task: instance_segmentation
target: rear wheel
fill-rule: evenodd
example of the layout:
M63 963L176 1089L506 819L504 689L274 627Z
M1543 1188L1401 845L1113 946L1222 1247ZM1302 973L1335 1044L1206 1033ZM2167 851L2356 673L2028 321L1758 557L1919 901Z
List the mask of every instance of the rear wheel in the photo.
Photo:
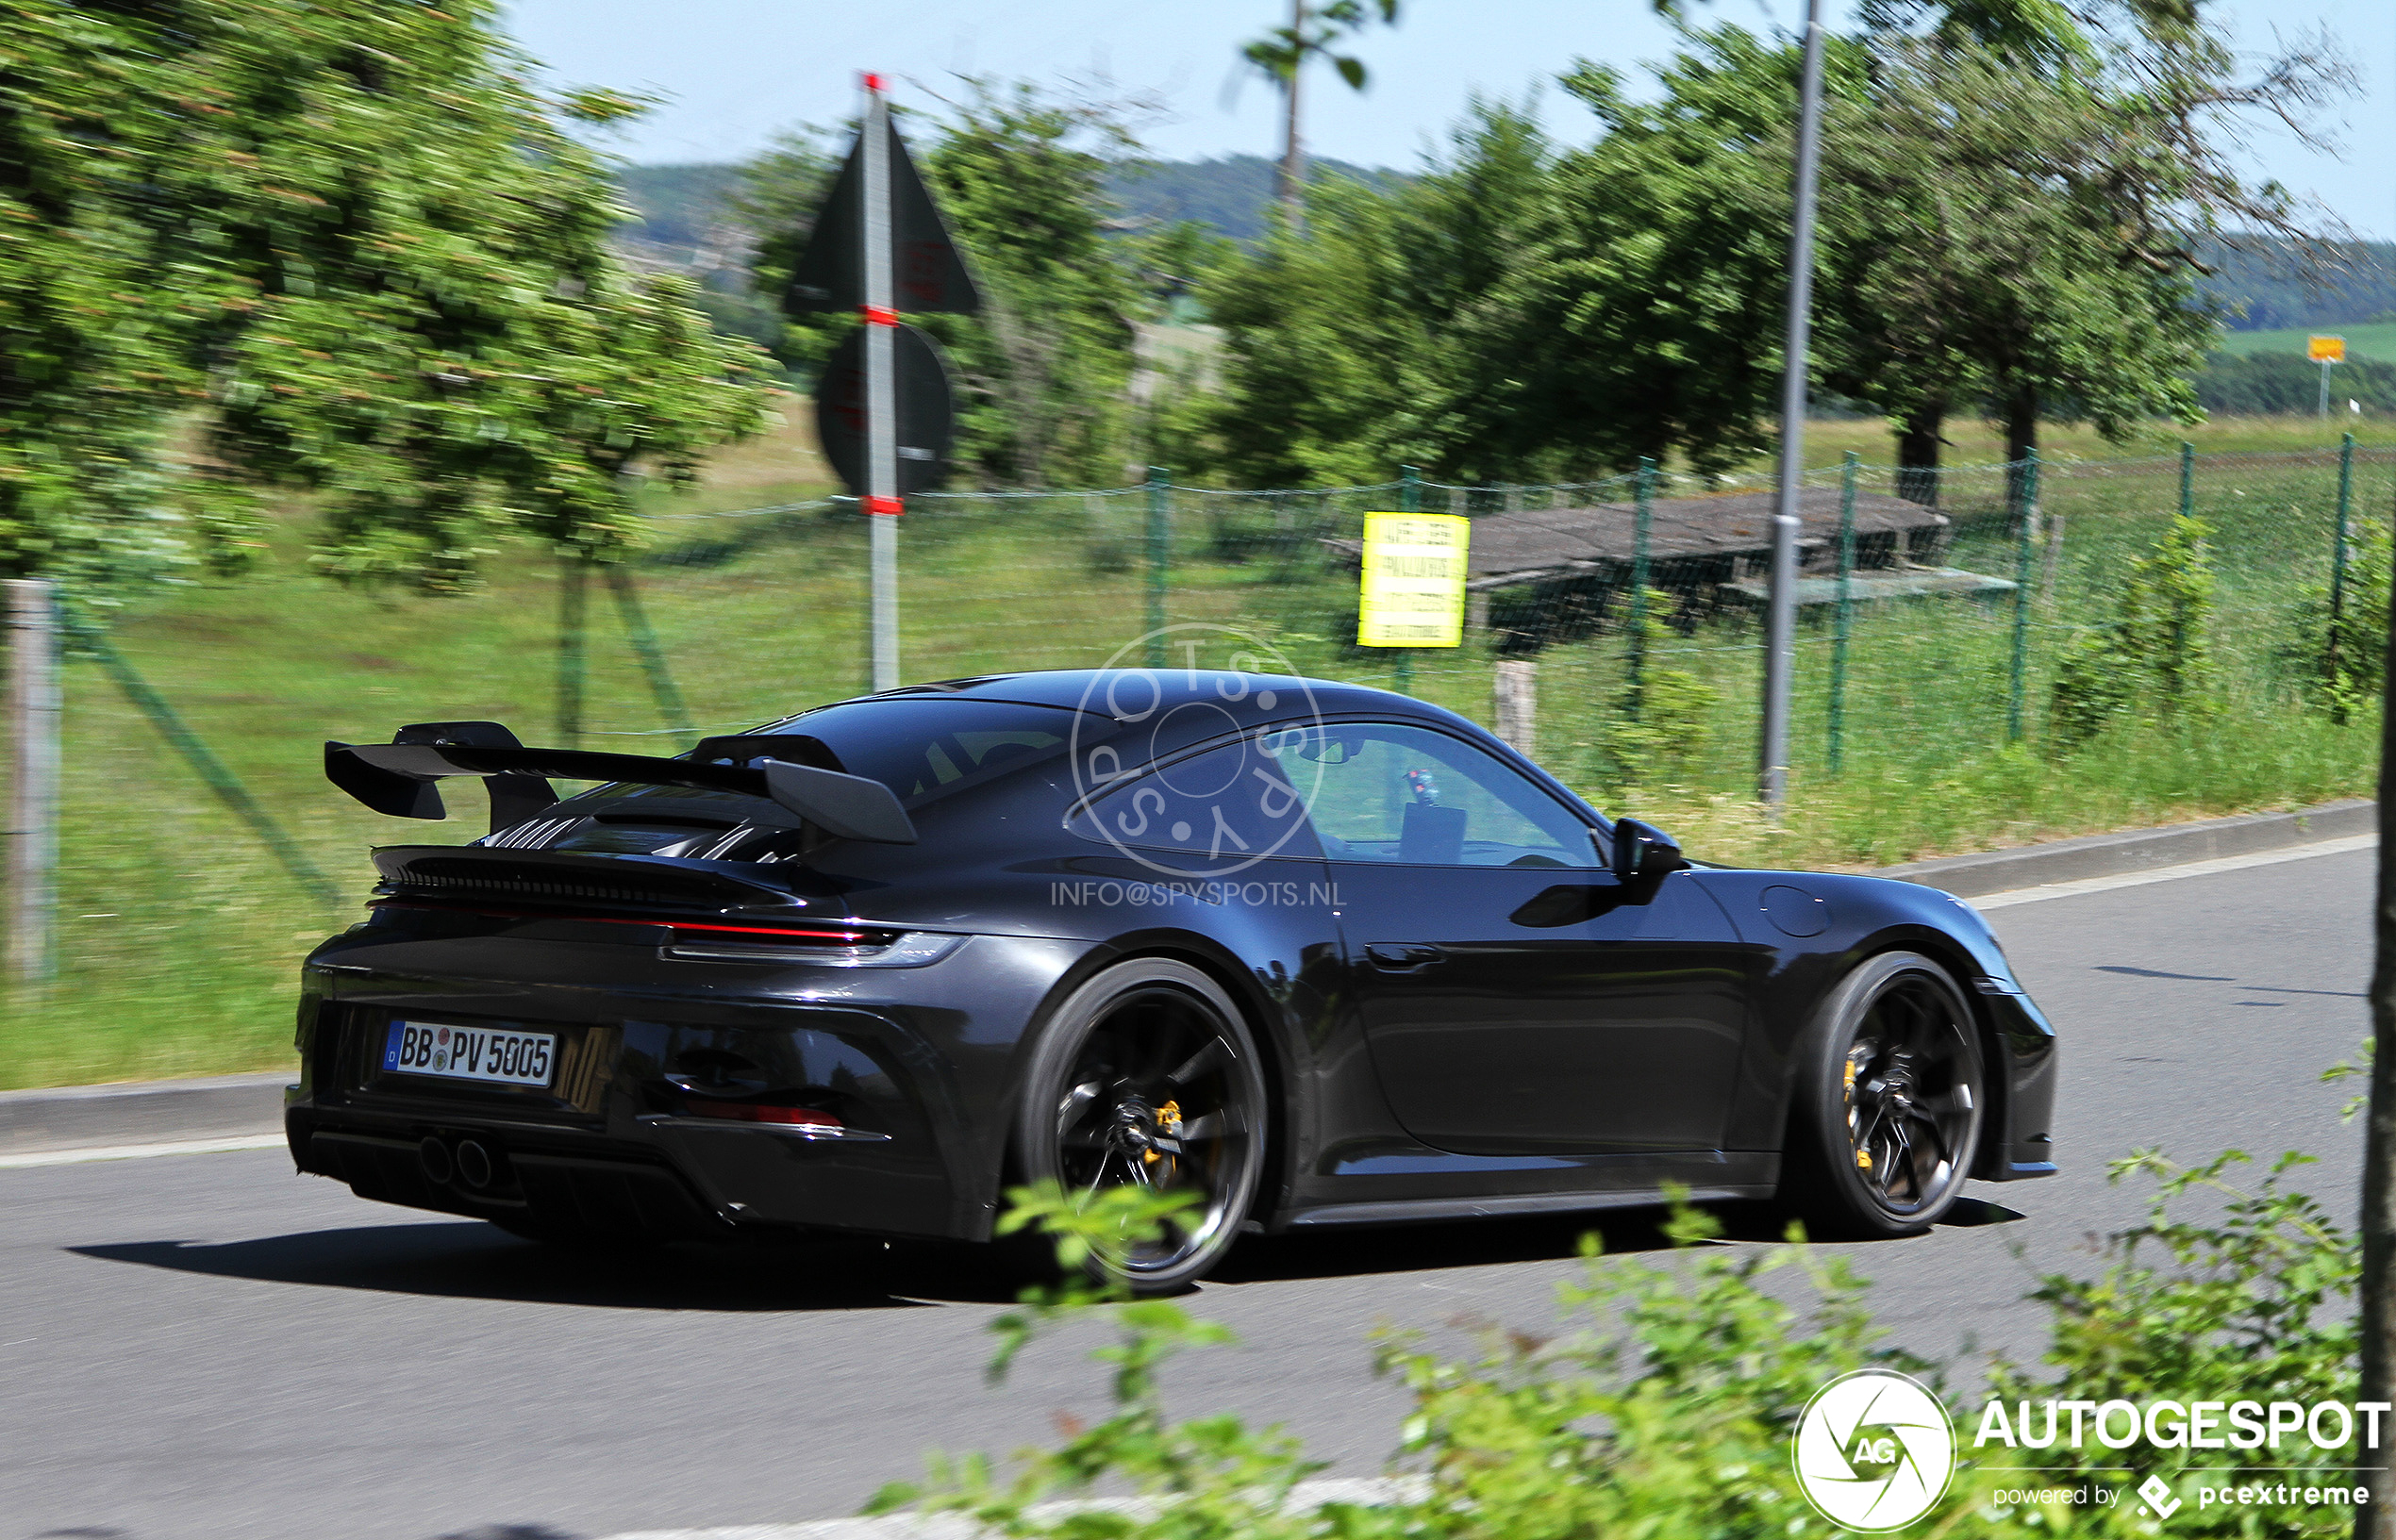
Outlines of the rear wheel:
M1876 1239L1918 1233L1938 1221L1961 1194L1979 1140L1986 1100L1983 1064L1972 1011L1950 975L1937 962L1914 952L1889 952L1872 958L1842 981L1819 1010L1799 1059L1785 1161L1789 1194L1818 1234Z
M1116 964L1078 989L1053 1018L1035 1048L1013 1140L1017 1168L1032 1181L1054 1181L1069 1194L1089 1197L1108 1186L1131 1185L1192 1193L1198 1201L1156 1241L1130 1253L1117 1274L1137 1294L1169 1293L1202 1278L1229 1250L1251 1205L1261 1167L1266 1123L1265 1089L1257 1052L1236 1006L1220 985L1193 967L1151 957Z

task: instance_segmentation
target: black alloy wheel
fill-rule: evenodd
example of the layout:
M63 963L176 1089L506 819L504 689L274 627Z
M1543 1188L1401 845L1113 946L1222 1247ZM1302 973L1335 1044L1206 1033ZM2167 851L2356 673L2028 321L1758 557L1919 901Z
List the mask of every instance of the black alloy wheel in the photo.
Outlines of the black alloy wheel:
M1111 1185L1192 1191L1198 1203L1156 1242L1131 1251L1117 1274L1137 1295L1170 1293L1198 1280L1228 1251L1248 1214L1259 1175L1266 1126L1264 1084L1256 1048L1236 1006L1220 986L1194 967L1151 957L1115 965L1082 986L1057 1011L1035 1049L1015 1138L1018 1167L1031 1181L1056 1181L1068 1194L1089 1196Z
M1798 1203L1820 1234L1874 1239L1918 1233L1939 1220L1960 1195L1978 1147L1987 1096L1977 1029L1965 999L1944 969L1921 954L1892 952L1871 959L1841 982L1818 1012L1803 1065L1786 1156Z

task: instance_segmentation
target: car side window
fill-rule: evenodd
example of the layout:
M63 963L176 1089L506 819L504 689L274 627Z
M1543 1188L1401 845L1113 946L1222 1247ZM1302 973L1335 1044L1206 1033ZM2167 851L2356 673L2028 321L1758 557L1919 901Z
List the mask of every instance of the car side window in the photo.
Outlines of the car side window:
M1479 748L1443 734L1410 725L1341 723L1289 735L1281 754L1292 784L1307 790L1310 815L1324 853L1332 860L1443 866L1592 868L1601 864L1590 828L1535 782Z
M1072 815L1067 826L1079 836L1123 847L1189 853L1215 859L1245 860L1267 856L1312 858L1320 853L1303 802L1267 739L1247 736L1132 776L1097 795Z

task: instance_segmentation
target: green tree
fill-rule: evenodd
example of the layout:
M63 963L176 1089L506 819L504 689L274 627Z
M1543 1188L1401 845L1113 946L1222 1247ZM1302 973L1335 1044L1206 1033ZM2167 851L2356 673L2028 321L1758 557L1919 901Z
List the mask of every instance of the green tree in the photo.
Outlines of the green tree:
M1500 294L1516 249L1536 238L1548 217L1551 151L1528 109L1476 99L1442 157L1405 183L1387 190L1341 176L1318 181L1304 231L1278 221L1259 253L1220 266L1202 295L1210 318L1224 330L1222 392L1215 408L1216 471L1248 486L1382 478L1404 460L1447 475L1504 474L1538 456L1544 441L1515 416L1528 389L1514 372L1513 338Z
M1875 401L1897 422L1901 490L1932 501L1943 418L1985 402L2005 428L2008 460L2022 461L2036 445L2042 418L2084 419L2118 441L2143 421L2197 416L2190 377L2217 332L2219 308L2201 290L2211 268L2196 255L2226 238L2265 243L2323 267L2337 253L2304 227L2302 210L2275 187L2249 185L2237 162L2236 113L2258 110L2309 137L2307 112L2344 89L2344 71L2330 58L2299 52L2271 60L2251 80L2195 6L2143 4L2062 8L2029 0L2017 6L1878 4L1867 19L1870 91L1833 110L1824 145L1825 222L1844 233L1836 280L1824 288L1823 379L1836 390Z
M1308 227L1303 235L1278 220L1260 254L1223 269L1202 293L1207 313L1223 330L1223 388L1212 415L1219 457L1208 469L1245 486L1296 486L1379 481L1401 460L1423 457L1432 333L1413 302L1407 228L1398 204L1341 177L1318 183Z
M1369 25L1376 9L1382 21L1395 25L1400 0L1331 0L1323 4L1291 0L1291 22L1244 44L1240 57L1282 91L1284 105L1284 150L1276 180L1276 192L1287 217L1295 223L1302 202L1306 173L1301 125L1302 79L1306 65L1319 59L1330 63L1353 90L1363 91L1368 78L1367 67L1357 58L1334 52L1334 44Z
M940 318L940 330L957 358L968 396L960 425L965 451L986 479L1020 485L1107 486L1124 477L1131 441L1126 391L1133 372L1135 322L1154 307L1135 278L1132 255L1106 231L1113 208L1104 187L1112 160L1137 148L1116 104L1066 100L1030 87L973 80L966 99L955 103L924 163L926 177L986 288L986 311L975 318Z
M324 495L327 571L446 588L470 581L476 555L511 531L598 551L635 538L623 472L639 465L687 477L701 449L750 428L762 407L747 346L719 341L675 285L633 279L608 256L605 235L623 217L605 164L571 130L624 116L636 104L601 92L539 97L484 0L434 8L355 9L291 0L190 0L183 5L22 5L0 15L10 68L0 75L0 564L92 584L204 554L239 556L253 481L302 487ZM167 454L169 430L197 438L200 470Z
M801 124L777 133L763 152L740 166L738 188L729 201L731 214L757 238L750 272L751 293L782 317L781 297L812 233L814 220L838 169L838 158L826 149L827 130ZM840 338L855 323L853 318L805 314L784 317L778 339L771 345L777 359L809 380Z
M1795 117L1798 51L1733 26L1686 35L1682 53L1660 70L1661 98L1636 96L1614 70L1583 63L1563 83L1596 116L1603 133L1595 144L1556 159L1553 224L1521 250L1494 307L1506 323L1483 335L1506 362L1483 398L1493 426L1515 437L1518 462L1542 447L1574 467L1626 469L1639 457L1677 449L1702 472L1722 470L1769 445L1767 411L1779 379L1777 339L1785 306L1790 126ZM1861 93L1861 58L1851 43L1835 40L1825 58L1825 91L1834 100ZM1825 266L1835 262L1840 231L1824 224Z

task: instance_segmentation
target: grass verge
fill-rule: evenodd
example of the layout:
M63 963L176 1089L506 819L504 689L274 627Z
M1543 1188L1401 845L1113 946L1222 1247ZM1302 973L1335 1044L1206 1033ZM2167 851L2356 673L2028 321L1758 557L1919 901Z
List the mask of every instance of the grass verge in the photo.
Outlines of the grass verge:
M1623 786L1617 737L1625 678L1622 636L1607 624L1540 650L1539 757L1601 806L1640 812L1714 860L1856 868L2123 827L2288 807L2369 792L2376 768L2374 720L2336 724L2307 698L2309 663L2286 652L2293 614L2328 572L2337 470L2314 423L2224 426L2199 474L2198 509L2216 529L2218 680L2204 713L2132 716L2067 755L2049 750L2041 722L2059 649L2106 614L2126 562L2154 539L2177 503L2171 457L2057 463L2045 505L2066 519L2061 544L2034 552L2035 596L2023 628L2022 738L2009 736L2016 614L2007 596L1859 605L1849 640L1842 765L1827 763L1833 618L1808 609L1801 632L1790 806L1776 822L1751 803L1758 662L1754 615L1729 607L1685 617L1647 659L1701 686L1653 772ZM60 979L0 996L0 1087L260 1069L287 1063L296 960L358 908L320 909L88 662L68 665ZM554 562L521 547L500 558L482 595L438 601L340 589L306 573L304 527L279 528L265 573L243 583L179 585L116 617L118 645L349 894L365 895L373 844L471 838L470 820L409 828L365 812L322 782L320 742L385 739L400 722L487 717L553 738L557 596ZM1064 495L942 505L902 526L907 676L1099 663L1141 631L1147 594L1142 499ZM863 528L819 512L757 520L706 516L704 500L665 523L660 539L689 559L639 569L649 612L701 729L732 730L865 687ZM1324 558L1308 520L1346 521L1357 510L1330 498L1237 505L1185 497L1176 510L1167 619L1232 623L1271 639L1304 671L1388 685L1391 660L1353 650L1354 578ZM676 749L604 594L593 588L586 745L641 753ZM1950 484L1954 564L2010 575L2018 562L1993 474L1968 471ZM1465 649L1417 663L1416 693L1486 721L1503 636L1481 631ZM822 494L787 442L700 498L746 507ZM2380 453L2362 465L2355 506L2384 512L2396 492L2396 458ZM1875 442L1883 424L1818 424L1817 445Z

